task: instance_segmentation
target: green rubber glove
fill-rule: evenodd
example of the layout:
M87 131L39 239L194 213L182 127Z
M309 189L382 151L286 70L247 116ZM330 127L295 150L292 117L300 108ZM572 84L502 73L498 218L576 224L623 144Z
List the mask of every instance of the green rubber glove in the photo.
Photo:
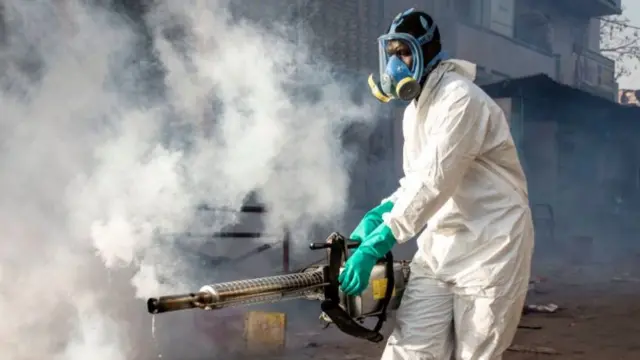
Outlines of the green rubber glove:
M394 205L392 201L388 201L381 204L367 212L362 219L358 225L350 235L350 239L357 242L361 242L373 231L380 225L383 223L382 215L386 213L391 211Z
M378 259L383 258L393 247L397 242L390 229L386 224L381 224L368 236L364 240L347 261L338 279L342 291L346 294L352 296L358 296L368 287L371 273Z

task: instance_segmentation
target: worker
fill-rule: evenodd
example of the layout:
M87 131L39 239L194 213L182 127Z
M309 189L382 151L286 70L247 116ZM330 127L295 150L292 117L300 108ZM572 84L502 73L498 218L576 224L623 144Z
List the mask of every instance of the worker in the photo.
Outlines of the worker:
M396 315L396 324L382 356L382 360L499 360L510 344L518 326L527 290L534 240L534 234L525 176L503 110L474 83L475 66L469 62L448 58L442 50L439 31L432 18L425 13L411 9L395 17L386 34L379 38L381 74L379 83L370 77L369 82L374 96L384 102L403 100L408 102L402 124L404 140L403 159L404 175L397 190L377 207L367 213L350 237L361 243L347 261L339 278L342 291L355 297L368 288L373 265L397 243L403 243L417 236L418 250L411 263L411 273Z

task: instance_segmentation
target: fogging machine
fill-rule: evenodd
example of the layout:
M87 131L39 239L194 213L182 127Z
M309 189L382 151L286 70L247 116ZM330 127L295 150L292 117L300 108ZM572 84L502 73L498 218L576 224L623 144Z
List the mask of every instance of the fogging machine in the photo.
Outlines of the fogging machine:
M380 330L386 318L387 311L397 309L400 303L405 286L409 276L409 263L405 261L394 261L391 251L375 265L371 275L368 288L359 296L348 296L339 289L338 277L349 255L349 249L357 248L359 243L348 240L338 233L332 233L324 243L311 243L310 250L326 250L327 254L326 264L311 265L296 273L259 278L204 285L197 293L165 296L147 299L147 308L149 313L154 314L190 309L215 310L236 306L277 302L294 299L305 299L321 302L322 318L329 324L333 323L343 332L349 335L376 343L384 340ZM366 318L377 318L377 322L372 330L361 325Z

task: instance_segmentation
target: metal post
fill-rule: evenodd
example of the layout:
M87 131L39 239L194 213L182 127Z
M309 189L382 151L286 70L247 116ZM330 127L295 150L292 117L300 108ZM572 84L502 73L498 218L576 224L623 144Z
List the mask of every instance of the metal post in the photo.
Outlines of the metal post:
M288 228L285 228L283 240L283 273L289 273L290 269L290 232Z

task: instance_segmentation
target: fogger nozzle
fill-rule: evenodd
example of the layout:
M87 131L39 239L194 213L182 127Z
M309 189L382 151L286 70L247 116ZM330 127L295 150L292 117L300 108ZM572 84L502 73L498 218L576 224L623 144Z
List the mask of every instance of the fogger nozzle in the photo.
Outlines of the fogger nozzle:
M190 294L166 296L157 298L152 298L147 301L148 312L154 314L196 308L210 310L246 304L264 303L304 297L313 292L325 286L324 274L321 269L307 272L236 281L207 285L201 288L199 292Z
M147 302L147 309L149 313L154 314L189 309L201 307L204 304L211 303L213 299L212 294L205 292L198 292L189 294L165 296L157 298L150 298Z

